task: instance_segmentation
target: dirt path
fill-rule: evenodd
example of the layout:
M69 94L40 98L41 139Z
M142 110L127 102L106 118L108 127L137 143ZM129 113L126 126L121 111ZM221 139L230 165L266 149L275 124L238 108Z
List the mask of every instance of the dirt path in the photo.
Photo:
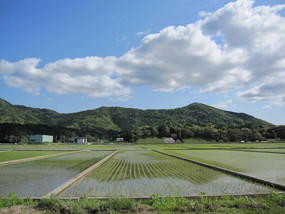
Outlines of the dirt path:
M71 152L67 152L55 154L39 156L35 157L27 158L23 159L19 159L15 160L7 161L0 162L0 167L3 166L5 166L15 164L26 162L38 160L43 159L54 157L65 155L76 153L82 152L84 151L73 151Z

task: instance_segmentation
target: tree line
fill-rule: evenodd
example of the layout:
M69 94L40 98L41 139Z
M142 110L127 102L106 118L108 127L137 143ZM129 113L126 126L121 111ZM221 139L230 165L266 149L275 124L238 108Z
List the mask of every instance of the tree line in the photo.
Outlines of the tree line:
M183 142L183 139L195 138L199 138L218 142L222 142L259 141L263 141L267 139L285 139L285 126L270 126L248 127L233 128L223 127L216 127L210 124L208 125L179 125L164 124L157 126L147 126L136 128L135 129L121 132L119 136L124 138L125 141L132 142L136 142L139 138L156 137L171 137L176 140L178 139Z
M113 140L118 137L122 137L126 142L136 142L139 138L156 137L162 138L165 137L171 137L176 140L178 139L183 142L183 139L198 138L219 142L261 141L268 139L285 139L285 126L275 126L241 127L237 128L229 127L217 127L213 124L197 125L188 125L165 123L158 126L145 126L123 131L104 131L96 129L73 129L60 126L51 126L40 124L24 124L2 123L0 126L0 142L9 143L29 143L29 135L39 134L52 135L55 142L69 142L69 138L77 136L82 137L87 137L89 142L93 142L97 140Z

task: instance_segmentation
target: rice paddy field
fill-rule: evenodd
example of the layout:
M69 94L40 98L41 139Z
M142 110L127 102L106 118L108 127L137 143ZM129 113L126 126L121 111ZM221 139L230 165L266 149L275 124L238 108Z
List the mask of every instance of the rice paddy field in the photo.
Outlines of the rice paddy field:
M0 162L15 160L29 158L41 156L47 155L58 154L64 153L64 151L2 151L0 155Z
M285 154L285 149L249 149L251 150L245 149L241 149L243 150L239 150L242 151L257 152L272 153L276 153Z
M213 165L242 173L248 175L266 180L280 184L285 186L285 169L284 165L285 161L285 154L279 153L275 148L274 150L268 149L268 153L266 148L262 150L254 150L250 152L252 150L242 151L220 150L171 150L167 151L167 153L187 158L201 162ZM271 152L274 151L274 153Z
M50 191L62 184L88 167L102 159L107 155L111 153L107 151L100 151L96 152L83 152L56 157L33 161L6 166L0 167L0 196L7 196L11 192L15 192L18 196L23 197L29 196L32 197L41 197Z
M132 197L149 196L153 194L157 194L161 196L183 196L198 195L204 192L208 194L240 194L245 192L256 193L263 193L273 191L271 189L254 184L225 174L214 170L203 167L161 154L151 151L133 151L135 152L126 151L118 154L105 164L61 194L61 196L83 196L85 193L89 196L119 196Z
M148 197L154 194L161 196L195 196L203 194L212 195L268 193L281 191L212 169L155 152L155 150L228 169L245 174L285 185L285 169L284 165L285 159L285 143L223 144L161 144L157 144L84 145L33 145L29 146L15 145L0 145L0 162L44 155L65 153L69 151L78 151L77 153L69 154L5 166L0 166L0 196L7 197L10 192L14 192L20 197L42 197L110 154L114 151L118 151L113 157L60 193L59 197L78 197L87 195L97 197L121 196L128 197ZM13 151L3 151L8 149Z

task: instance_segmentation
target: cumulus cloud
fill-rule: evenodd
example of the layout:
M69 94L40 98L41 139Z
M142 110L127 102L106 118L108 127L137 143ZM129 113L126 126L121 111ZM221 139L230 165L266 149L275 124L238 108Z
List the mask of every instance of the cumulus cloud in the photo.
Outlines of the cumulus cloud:
M271 104L266 106L268 107L285 105L285 72L281 72L273 75L267 78L260 84L247 90L243 91L237 92L237 96L240 98L249 102L266 101L270 101Z
M101 58L95 57L85 57L87 58L69 59L65 59L47 64L42 68L36 68L40 60L38 59L26 59L13 63L8 62L3 59L0 63L0 72L3 76L3 79L8 86L22 88L27 92L39 95L42 87L53 93L60 94L85 94L91 97L97 98L104 97L110 97L114 96L119 98L121 100L125 100L131 95L131 89L122 85L116 76L122 73L121 69L115 66L115 61L118 60L114 57Z
M285 5L267 6L253 6L254 1L248 0L239 0L228 4L213 13L201 12L201 20L185 26L169 26L156 33L146 35L142 40L140 46L131 49L119 57L91 57L71 59L64 59L49 63L38 69L39 59L26 59L16 62L0 61L0 73L6 84L12 87L18 87L35 94L39 94L41 87L56 94L68 94L75 93L86 94L92 97L112 97L127 100L131 95L131 88L142 86L152 86L155 91L163 91L167 92L201 87L200 93L223 93L233 90L240 90L237 94L239 98L249 102L264 101L272 101L282 105L285 99L284 92L285 80L284 76L285 70L285 18L279 15L279 11L284 9ZM136 35L142 35L147 32L140 32Z

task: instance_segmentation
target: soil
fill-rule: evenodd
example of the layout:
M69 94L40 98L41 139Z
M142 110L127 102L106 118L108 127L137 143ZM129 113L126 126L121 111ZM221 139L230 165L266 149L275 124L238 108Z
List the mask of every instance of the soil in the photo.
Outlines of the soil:
M44 214L48 212L46 212L40 211L36 209L31 206L15 205L17 206L13 206L6 208L4 208L0 210L0 214Z

